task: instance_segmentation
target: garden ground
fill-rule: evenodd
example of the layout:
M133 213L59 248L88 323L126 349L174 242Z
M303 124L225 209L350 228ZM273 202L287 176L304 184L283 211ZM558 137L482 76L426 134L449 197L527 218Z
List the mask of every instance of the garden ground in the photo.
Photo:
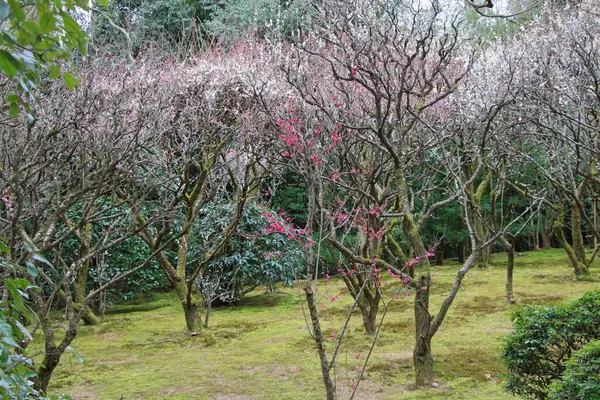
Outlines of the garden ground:
M192 337L185 333L183 313L175 298L167 293L111 307L101 325L83 328L72 346L84 358L81 364L73 353L65 354L51 382L50 392L70 394L74 399L264 399L320 399L324 397L317 354L307 330L298 289L285 289L277 293L267 293L257 290L235 306L216 309L211 318L211 329ZM507 305L504 301L505 254L494 254L492 265L485 269L472 269L465 279L461 290L442 326L433 340L433 351L438 388L419 390L413 389L412 352L414 333L411 296L393 300L357 394L356 399L515 399L503 392L502 338L510 332L510 311L527 303L544 305L578 297L587 291L599 288L599 261L592 270L590 281L576 281L562 250L530 252L517 257L514 286L517 305ZM358 313L353 319L338 365L338 390L340 399L346 399L368 351L370 339L362 333L360 317ZM344 292L342 280L332 279L328 285L320 282L324 329L339 329L351 300ZM458 266L450 263L439 268L432 291L432 310L436 310L449 290ZM400 283L386 276L383 280L387 299L391 299ZM340 299L332 302L331 298L341 293Z

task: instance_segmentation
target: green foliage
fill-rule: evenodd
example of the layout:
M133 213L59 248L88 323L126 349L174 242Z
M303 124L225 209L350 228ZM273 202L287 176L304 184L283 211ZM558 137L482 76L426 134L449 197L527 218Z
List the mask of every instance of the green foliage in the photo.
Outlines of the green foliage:
M79 83L73 74L63 70L63 61L68 60L75 50L85 55L87 36L77 21L77 12L88 10L88 2L83 0L35 0L31 2L23 2L15 0L0 0L0 18L2 22L2 33L0 37L0 70L15 83L14 91L7 96L10 117L18 115L23 105L29 113L31 111L30 104L34 99L40 78L56 79L62 76L67 88L72 89Z
M593 341L576 352L570 360L565 363L566 369L560 381L555 381L550 387L549 394L549 398L553 400L575 400L600 399L600 341Z
M204 21L208 19L211 7L202 1L178 0L119 0L111 2L107 10L101 10L93 15L91 41L94 48L118 54L125 50L132 51L133 55L137 55L149 48L160 48L162 52L168 54L187 49L194 43L201 41L204 36ZM129 37L127 39L124 30Z
M294 26L298 24L300 1L296 0L285 1L275 0L226 0L214 8L211 20L207 24L207 31L214 36L224 39L241 39L253 36L260 38L277 38L290 33Z
M308 197L306 189L300 177L296 174L290 172L283 175L283 182L276 190L271 199L271 207L275 209L279 208L285 211L288 216L292 218L293 223L300 226L306 226Z
M16 277L20 275L36 277L37 273L35 268L29 261L27 267L15 265L8 260L9 250L4 244L0 241L0 268L15 277L5 279L3 283L8 293L8 298L0 302L0 398L5 399L47 399L43 394L34 389L34 383L36 376L35 367L32 359L25 355L23 351L23 343L27 343L32 340L32 336L26 326L35 321L35 314L28 306L31 291L39 290L26 279ZM33 252L32 259L44 259L41 255ZM50 396L51 399L65 398L62 396Z
M28 296L27 291L32 287L26 279L7 279L3 282L10 293L10 300L0 303L0 397L10 399L22 399L40 395L32 386L36 375L32 360L22 354L21 341L26 340L31 340L31 335L21 320L31 321L31 313L25 305Z
M103 265L90 270L88 285L92 289L105 283L110 279L115 276L121 275L143 263L151 253L146 243L140 238L136 236L128 239L119 245L112 248L106 255L103 260ZM151 293L166 290L169 286L163 271L155 260L152 260L149 266L140 270L133 274L128 276L109 289L108 291L111 298L119 298L125 300L129 300L137 293Z
M145 242L139 236L131 236L118 245L112 247L100 257L95 257L91 263L88 276L86 293L101 286L114 277L125 273L143 263L152 253ZM154 258L147 267L123 279L106 291L110 300L119 299L126 300L131 299L135 293L150 293L167 289L168 283L163 272ZM68 263L76 262L79 256L81 242L74 236L70 236L60 245L60 257ZM113 221L107 219L93 224L91 243L94 244L101 240L107 231L114 230ZM81 221L83 210L83 204L78 204L67 212L70 221ZM120 210L108 208L106 215L118 214ZM108 198L98 206L110 205ZM42 283L41 285L44 290L51 289ZM126 228L122 224L120 228Z
M428 238L431 243L435 243L438 238L441 237L453 244L456 244L468 239L469 235L464 222L462 214L462 208L458 202L452 202L447 206L440 209L435 213L429 222L424 236Z
M289 240L287 236L282 234L276 234L262 235L270 220L264 216L264 212L271 212L253 204L243 212L238 229L238 233L232 240L225 255L216 260L200 277L198 282L201 292L207 297L217 298L224 302L233 302L238 300L249 290L261 285L272 289L277 282L282 282L284 286L291 286L296 278L302 263L301 250L296 242ZM194 228L198 232L195 236L202 239L203 243L197 243L191 247L190 254L193 264L203 253L205 246L226 227L230 220L233 210L231 206L222 204L208 206L202 210L202 216ZM282 219L278 218L283 225Z
M555 381L560 379L565 369L565 363L574 352L592 340L600 339L600 291L586 293L582 298L566 304L547 307L527 307L514 313L513 318L513 324L514 332L507 337L503 353L503 357L509 373L506 389L512 394L531 399L547 399L549 386Z

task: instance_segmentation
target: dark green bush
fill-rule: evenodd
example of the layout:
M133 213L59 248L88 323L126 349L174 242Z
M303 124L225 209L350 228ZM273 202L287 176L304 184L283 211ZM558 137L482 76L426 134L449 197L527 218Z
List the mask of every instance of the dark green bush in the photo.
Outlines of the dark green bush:
M151 253L147 245L141 238L135 236L114 247L108 252L104 256L102 264L90 269L88 283L89 289L92 290L105 283L114 276L120 275L143 263ZM170 287L163 271L155 260L152 260L149 266L127 277L109 289L107 294L111 300L130 300L136 294L142 293L143 294L153 293L166 290Z
M513 325L514 331L506 338L503 354L503 358L509 372L506 390L515 395L531 399L547 399L550 385L555 381L559 380L566 368L565 363L576 351L591 341L600 339L600 292L596 291L585 294L582 298L572 302L548 307L526 307L514 313L513 318Z
M576 352L570 360L565 363L566 369L560 381L556 381L550 386L549 395L549 399L556 400L577 400L600 399L600 341L593 341Z
M238 301L247 292L260 285L273 289L279 281L285 286L291 286L296 278L303 272L302 252L300 245L285 234L278 233L264 234L265 230L270 224L270 219L266 215L271 215L274 222L281 226L288 226L293 229L285 220L274 211L253 203L244 211L239 222L237 234L233 237L224 255L216 260L198 277L198 287L206 300L227 303ZM232 204L215 204L206 207L201 211L201 215L194 227L198 240L190 245L188 256L192 265L203 256L205 246L210 244L230 222L233 209Z

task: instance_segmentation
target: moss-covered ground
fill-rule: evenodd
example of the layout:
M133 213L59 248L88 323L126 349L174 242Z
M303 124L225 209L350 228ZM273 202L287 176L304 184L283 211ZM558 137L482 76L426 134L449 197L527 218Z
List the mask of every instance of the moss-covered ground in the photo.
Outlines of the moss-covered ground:
M185 334L183 314L175 298L168 294L158 294L150 298L113 306L100 325L82 328L73 346L84 360L81 365L73 354L65 354L53 378L50 390L54 393L66 393L77 399L323 399L323 392L317 355L306 327L301 300L296 289L286 289L276 293L254 292L236 306L216 308L211 319L211 328L194 337ZM474 268L467 276L457 298L440 330L432 340L437 388L413 389L412 356L413 333L412 298L401 296L391 304L356 399L512 399L503 390L503 367L500 357L502 339L510 330L510 311L525 304L547 304L575 298L587 291L598 288L598 262L589 281L576 281L562 251L558 250L525 253L516 259L515 282L516 306L504 303L504 254L494 254L492 265L485 269ZM351 385L368 353L370 338L362 333L360 315L354 317L337 367L339 399L348 398ZM321 283L323 322L326 332L341 325L350 301L340 280L332 279L327 287ZM432 291L432 310L436 310L448 291L457 269L457 264L449 263L439 268ZM388 300L400 283L384 275L383 280ZM331 303L330 298L341 293L339 300Z

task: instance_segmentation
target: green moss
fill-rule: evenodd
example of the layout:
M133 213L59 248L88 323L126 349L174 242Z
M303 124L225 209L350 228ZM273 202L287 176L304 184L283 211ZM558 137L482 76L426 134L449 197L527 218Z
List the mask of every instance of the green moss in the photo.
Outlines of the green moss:
M179 300L170 294L160 294L136 304L127 303L114 306L107 312L105 320L98 326L83 327L73 345L85 360L82 366L70 355L64 355L51 384L51 392L65 392L77 399L110 399L123 397L127 399L323 399L318 358L312 340L307 331L300 297L296 289L283 289L278 293L266 293L259 289L235 306L225 306L213 310L210 329L195 337L186 334L184 317ZM504 300L505 254L494 254L491 268L471 270L465 279L463 286L433 342L433 351L438 388L413 390L412 353L414 329L412 296L393 301L360 388L363 398L392 399L513 399L503 392L503 367L500 358L501 340L510 330L510 311L522 304L543 304L575 298L597 287L597 283L573 280L569 262L561 249L527 253L517 257L514 281L517 305L505 305ZM338 360L338 389L346 395L367 354L371 338L363 333L360 313L355 313ZM324 283L319 283L319 295L323 308L323 330L339 329L352 299L345 293L335 303L329 300L343 288L341 280L331 279L332 287L326 292ZM434 273L430 308L434 314L447 294L459 266L449 263ZM399 285L385 274L383 278L385 298L389 300ZM597 278L598 263L590 269ZM333 349L335 341L331 339L327 348ZM31 351L41 349L38 343Z

